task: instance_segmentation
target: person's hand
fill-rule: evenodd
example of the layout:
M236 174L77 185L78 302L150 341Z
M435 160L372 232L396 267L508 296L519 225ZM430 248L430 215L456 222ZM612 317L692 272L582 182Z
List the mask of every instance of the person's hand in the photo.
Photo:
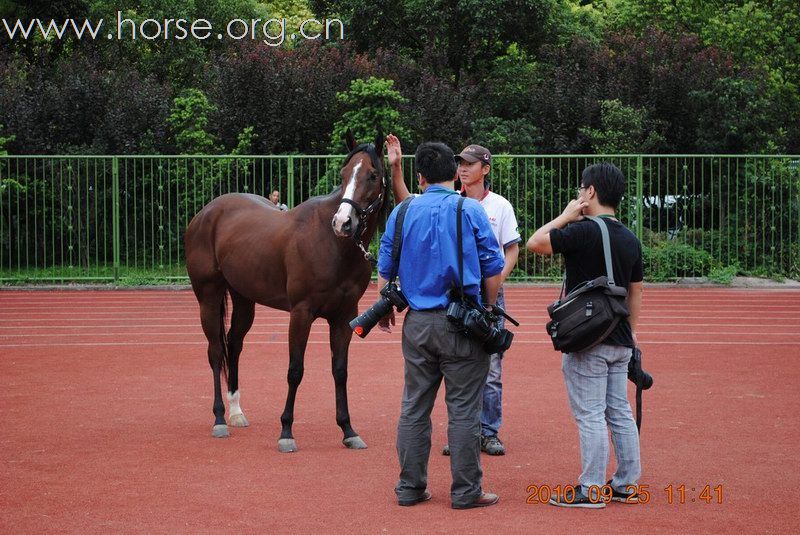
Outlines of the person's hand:
M385 143L387 151L387 155L390 166L400 165L402 158L402 152L399 139L393 134L388 134Z
M584 218L582 211L588 206L588 202L578 199L571 200L562 213L561 217L565 218L567 223L570 223L580 221Z
M395 314L393 309L391 312L379 320L378 325L380 330L388 333L392 332L390 325L393 326L395 325Z

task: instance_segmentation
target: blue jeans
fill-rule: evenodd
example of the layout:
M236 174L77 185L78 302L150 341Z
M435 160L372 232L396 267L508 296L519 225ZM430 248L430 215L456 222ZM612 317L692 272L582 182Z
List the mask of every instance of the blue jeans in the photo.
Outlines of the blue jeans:
M603 486L606 482L606 472L609 455L608 432L610 428L618 468L612 478L611 486L615 489L624 491L627 485L637 485L641 470L638 432L627 397L627 366L632 353L632 349L621 346L601 344L584 352L563 354L562 367L571 409L579 429L582 469L579 481L585 494L592 485Z
M497 436L502 422L502 365L503 353L491 354L489 371L483 391L483 399L481 415L481 434L484 436ZM502 286L498 293L496 304L505 309L504 294ZM503 328L505 323L505 319L501 317L498 323L498 328Z

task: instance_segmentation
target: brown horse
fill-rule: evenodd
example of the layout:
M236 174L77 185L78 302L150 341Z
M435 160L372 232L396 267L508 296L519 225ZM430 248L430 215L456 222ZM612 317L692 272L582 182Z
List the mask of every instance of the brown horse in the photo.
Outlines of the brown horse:
M344 433L343 443L354 450L367 447L351 426L347 398L348 350L352 335L348 322L357 315L357 305L369 282L372 270L364 245L370 242L381 219L390 207L388 180L383 163L383 136L379 134L373 144L357 145L349 133L346 142L350 152L341 171L342 185L329 195L311 199L286 212L281 212L265 198L249 194L227 194L214 199L192 219L185 234L187 269L199 305L202 328L208 340L208 357L214 378L213 437L228 437L220 378L222 372L227 374L230 426L245 427L249 424L242 411L238 380L238 363L245 336L253 324L255 303L290 312L288 390L278 447L281 452L297 451L292 431L296 393L304 372L304 355L312 322L321 317L329 323L333 373L336 395L336 421ZM225 335L226 294L230 294L233 307L230 328Z

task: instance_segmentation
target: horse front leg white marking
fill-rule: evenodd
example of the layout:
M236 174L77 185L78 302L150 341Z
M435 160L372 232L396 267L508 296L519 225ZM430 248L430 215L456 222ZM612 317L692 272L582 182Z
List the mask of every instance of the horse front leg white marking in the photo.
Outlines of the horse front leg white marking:
M244 415L240 406L240 393L238 390L233 393L228 392L227 395L229 403L229 417L230 425L234 427L245 427L249 426L249 422Z
M243 413L240 406L240 393L237 389L237 391L233 393L228 392L227 395L229 403L229 415L232 416Z

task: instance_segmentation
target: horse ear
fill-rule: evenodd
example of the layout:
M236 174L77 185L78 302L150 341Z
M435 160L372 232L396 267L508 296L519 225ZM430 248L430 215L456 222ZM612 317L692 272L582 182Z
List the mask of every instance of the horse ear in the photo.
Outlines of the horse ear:
M352 152L357 144L355 139L351 130L348 129L345 134L344 139L348 152Z
M379 155L384 155L384 142L385 138L381 127L378 127L377 134L374 143L374 145Z

